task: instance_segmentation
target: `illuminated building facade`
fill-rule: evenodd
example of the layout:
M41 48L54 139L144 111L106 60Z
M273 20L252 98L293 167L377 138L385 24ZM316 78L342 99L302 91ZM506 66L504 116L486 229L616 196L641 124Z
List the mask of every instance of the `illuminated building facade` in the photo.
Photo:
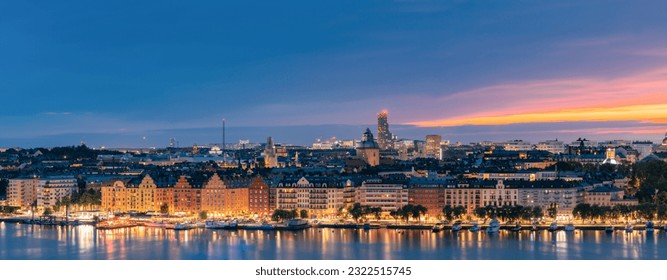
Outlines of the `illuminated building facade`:
M383 150L391 149L393 146L393 136L389 129L388 118L388 114L385 110L377 115L378 123L378 144L380 149Z

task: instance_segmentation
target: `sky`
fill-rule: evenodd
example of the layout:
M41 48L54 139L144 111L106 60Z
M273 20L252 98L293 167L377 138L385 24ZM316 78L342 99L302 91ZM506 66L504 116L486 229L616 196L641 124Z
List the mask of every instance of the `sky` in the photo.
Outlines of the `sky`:
M182 145L221 142L221 121L225 118L228 143L244 139L262 143L269 135L281 143L306 144L335 136L339 139L359 138L366 126L375 129L377 112L388 110L391 130L400 138L423 139L426 134L442 134L446 140L467 142L518 139L533 141L558 138L568 141L581 137L600 140L623 139L661 141L667 131L667 33L666 1L459 1L400 0L394 1L205 1L111 1L0 1L0 147L76 145L83 141L92 146L120 147L141 146L166 146L173 137Z

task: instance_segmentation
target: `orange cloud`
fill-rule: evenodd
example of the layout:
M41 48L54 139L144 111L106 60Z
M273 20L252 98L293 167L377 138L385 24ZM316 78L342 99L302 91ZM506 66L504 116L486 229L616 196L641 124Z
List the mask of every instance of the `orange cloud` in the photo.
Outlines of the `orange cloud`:
M468 108L465 112L455 109L448 113L453 116L432 120L410 122L410 124L421 126L495 125L522 123L594 121L637 121L657 123L667 123L667 69L656 70L612 79L591 78L531 81L485 87L459 93L439 99L441 104L452 104L460 108Z
M607 108L586 108L567 110L538 113L530 113L496 116L478 117L419 122L413 124L420 126L447 126L470 125L500 125L518 123L572 122L581 121L625 121L629 120L644 121L658 123L667 123L667 104L660 104L656 105L642 105Z

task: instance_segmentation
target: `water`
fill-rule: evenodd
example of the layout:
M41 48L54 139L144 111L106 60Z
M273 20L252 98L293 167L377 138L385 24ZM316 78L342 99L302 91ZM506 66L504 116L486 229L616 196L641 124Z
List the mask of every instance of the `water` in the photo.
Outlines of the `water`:
M350 229L323 229L313 228L297 232L229 231L200 229L181 231L139 227L115 230L99 231L91 226L65 227L0 223L0 259L64 259L68 260L89 259L134 259L147 260L180 259L296 260L348 260L352 259L373 260L407 259L414 260L504 259L508 260L545 259L667 259L667 234L662 231L647 234L643 231L606 233L602 231L549 232L545 231L534 232L524 231L518 233L503 231L495 235L477 232L462 231L456 234L449 231L433 233L429 230L404 230L382 229L369 231Z

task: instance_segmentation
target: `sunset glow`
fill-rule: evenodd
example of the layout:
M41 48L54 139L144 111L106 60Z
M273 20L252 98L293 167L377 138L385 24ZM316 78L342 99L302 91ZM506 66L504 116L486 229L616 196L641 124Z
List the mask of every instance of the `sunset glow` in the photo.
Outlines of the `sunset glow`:
M620 107L604 108L585 108L537 113L524 113L507 115L491 116L480 116L464 118L457 118L434 121L417 122L415 125L422 126L446 126L469 125L498 125L518 123L536 123L559 122L594 121L626 121L631 120L658 123L667 123L667 104L659 104L655 105L641 105Z

